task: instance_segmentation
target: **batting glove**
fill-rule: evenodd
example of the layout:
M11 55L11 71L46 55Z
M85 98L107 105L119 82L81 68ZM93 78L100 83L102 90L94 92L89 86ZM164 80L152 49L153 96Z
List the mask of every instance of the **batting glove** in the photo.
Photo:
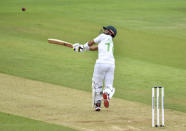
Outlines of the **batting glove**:
M84 45L77 43L76 42L73 46L74 51L79 52L84 52L89 50L89 48L88 43L84 44Z
M73 43L73 50L77 52L78 52L80 44L79 43L75 43L74 45Z
M84 45L80 44L82 45L79 45L78 52L85 52L86 51Z
M88 41L87 43L83 45L81 44L79 45L78 52L84 52L89 50Z
M88 42L83 45L84 46L84 50L87 51L89 51L90 47L89 48Z

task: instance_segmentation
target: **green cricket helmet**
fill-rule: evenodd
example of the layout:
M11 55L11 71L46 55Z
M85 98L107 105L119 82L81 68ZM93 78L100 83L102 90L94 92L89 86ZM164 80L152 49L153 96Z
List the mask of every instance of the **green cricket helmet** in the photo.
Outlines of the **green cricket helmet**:
M114 38L115 37L117 33L117 29L113 26L109 25L110 26L105 26L107 27L103 26L104 31L105 30L109 30L111 32L111 36Z

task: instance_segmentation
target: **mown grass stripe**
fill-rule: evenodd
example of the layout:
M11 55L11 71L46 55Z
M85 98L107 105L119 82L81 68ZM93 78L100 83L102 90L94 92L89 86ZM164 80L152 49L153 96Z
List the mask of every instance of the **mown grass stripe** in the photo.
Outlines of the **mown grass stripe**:
M0 113L0 131L77 131L77 130L67 127L65 127L61 125L51 124L41 121L31 119L24 117L19 116L7 113L1 112Z

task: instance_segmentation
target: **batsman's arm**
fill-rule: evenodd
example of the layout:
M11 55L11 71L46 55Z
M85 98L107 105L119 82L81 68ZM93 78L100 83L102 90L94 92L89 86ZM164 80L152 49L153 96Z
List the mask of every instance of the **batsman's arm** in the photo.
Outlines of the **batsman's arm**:
M98 50L98 46L92 46L95 44L94 40L92 40L88 42L89 50L92 51L97 51Z
M97 51L98 50L98 46L92 46L88 49L91 51Z
M88 42L88 46L90 47L96 43L92 40Z

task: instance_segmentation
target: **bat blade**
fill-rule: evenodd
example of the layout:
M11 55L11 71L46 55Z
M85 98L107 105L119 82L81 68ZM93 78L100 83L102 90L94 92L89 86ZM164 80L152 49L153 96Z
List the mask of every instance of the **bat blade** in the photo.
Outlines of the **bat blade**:
M56 39L48 39L48 43L54 44L61 45L71 48L73 48L73 45L71 43L64 41Z

